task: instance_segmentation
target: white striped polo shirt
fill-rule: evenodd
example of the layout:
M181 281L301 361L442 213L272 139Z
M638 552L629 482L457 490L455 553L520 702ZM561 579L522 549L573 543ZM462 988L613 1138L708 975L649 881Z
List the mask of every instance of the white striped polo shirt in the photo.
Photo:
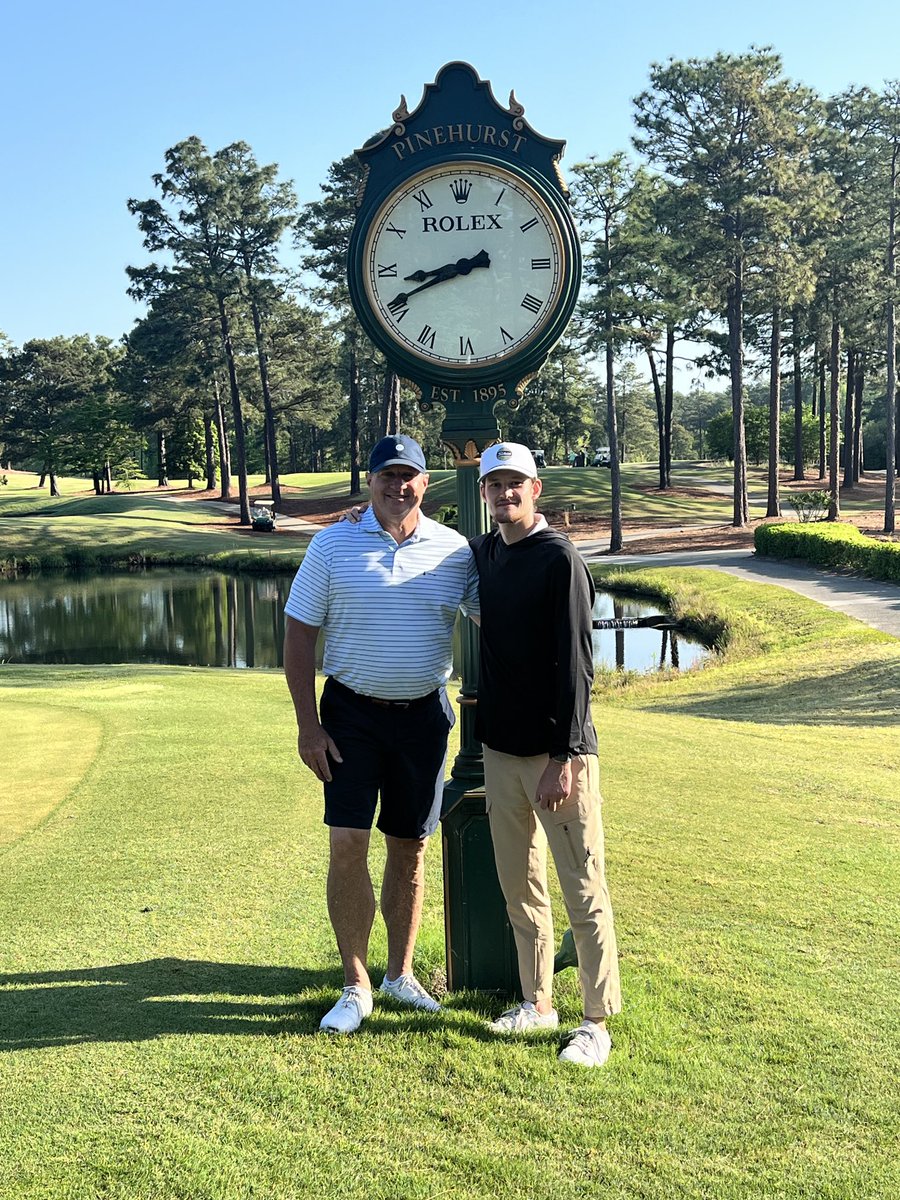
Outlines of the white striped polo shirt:
M285 614L310 626L323 627L325 633L324 672L356 692L385 699L405 699L423 696L448 682L452 667L452 636L458 608L478 614L478 582L473 556L464 536L420 514L416 532L400 545L382 528L370 505L358 523L340 522L314 535L292 585Z

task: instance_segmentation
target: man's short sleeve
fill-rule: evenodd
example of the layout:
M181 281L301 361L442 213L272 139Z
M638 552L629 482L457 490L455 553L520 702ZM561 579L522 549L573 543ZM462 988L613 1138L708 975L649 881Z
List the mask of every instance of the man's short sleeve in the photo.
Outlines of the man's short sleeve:
M461 606L466 615L478 617L480 613L480 606L478 588L478 572L474 556L470 548L469 550L466 569L466 589Z
M323 625L328 612L329 591L331 568L331 555L328 540L320 533L313 537L293 581L285 609L287 615L305 624L316 627Z

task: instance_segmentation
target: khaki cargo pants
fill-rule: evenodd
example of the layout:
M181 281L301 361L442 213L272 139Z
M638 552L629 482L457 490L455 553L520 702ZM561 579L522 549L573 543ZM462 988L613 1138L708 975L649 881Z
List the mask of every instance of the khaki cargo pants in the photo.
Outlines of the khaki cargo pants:
M605 876L599 768L596 755L580 756L572 760L572 792L561 807L552 812L538 808L535 798L538 783L549 756L518 757L483 748L487 804L498 875L515 938L523 998L534 1002L552 998L554 939L550 900L547 884L547 847L552 852L578 955L579 973L587 1018L600 1020L621 1009L618 961L612 911Z

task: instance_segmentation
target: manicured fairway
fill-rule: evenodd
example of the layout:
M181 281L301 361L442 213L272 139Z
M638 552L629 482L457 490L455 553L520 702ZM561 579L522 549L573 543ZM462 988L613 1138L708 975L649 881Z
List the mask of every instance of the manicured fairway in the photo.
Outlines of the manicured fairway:
M323 906L325 847L318 792L296 760L290 704L277 674L150 667L0 667L0 1023L0 1195L5 1200L221 1200L509 1198L664 1200L888 1200L900 1193L900 1030L899 643L806 601L709 572L641 572L644 586L666 586L697 621L723 615L736 632L731 660L695 676L598 695L609 872L619 931L626 1009L613 1023L614 1053L606 1070L591 1072L559 1067L550 1037L512 1046L488 1038L481 1023L502 1001L454 994L439 1017L416 1017L383 1004L355 1039L325 1039L314 1031L340 980ZM438 984L443 960L439 846L429 853L429 894L417 966L423 980ZM577 1020L577 996L569 970L556 997L565 1022ZM381 929L372 948L376 971L385 961Z

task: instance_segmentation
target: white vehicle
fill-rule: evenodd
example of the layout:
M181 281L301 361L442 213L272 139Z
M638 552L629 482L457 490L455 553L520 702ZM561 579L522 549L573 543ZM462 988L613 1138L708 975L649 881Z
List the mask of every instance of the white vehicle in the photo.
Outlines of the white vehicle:
M609 446L605 446L596 448L592 462L592 466L605 466L609 467L611 464L611 455Z

